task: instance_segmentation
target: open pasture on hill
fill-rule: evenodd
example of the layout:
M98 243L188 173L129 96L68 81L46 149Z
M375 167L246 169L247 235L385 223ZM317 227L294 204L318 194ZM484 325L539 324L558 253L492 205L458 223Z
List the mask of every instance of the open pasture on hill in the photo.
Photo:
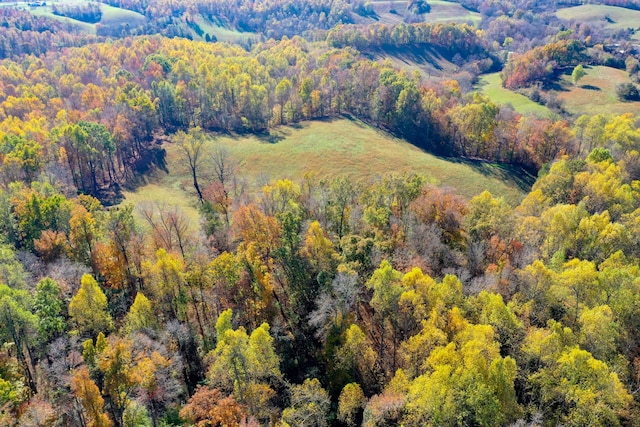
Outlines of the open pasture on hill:
M570 73L562 76L561 83L562 90L557 92L558 99L562 101L565 110L573 114L599 114L606 113L619 114L629 112L640 113L640 102L620 102L616 95L616 85L630 81L628 74L622 70L601 66L585 67L587 75L580 80L577 85L572 85Z
M429 154L402 140L359 122L345 119L331 121L306 122L294 127L280 127L268 135L256 136L218 136L208 138L204 146L205 160L216 143L226 148L230 158L237 163L237 182L246 192L256 194L264 184L274 180L288 178L300 183L306 173L313 173L316 179L345 175L357 181L367 182L385 174L398 173L422 173L435 185L454 188L457 193L470 198L486 189L496 196L503 196L509 203L516 204L521 200L532 181L532 177L522 175L511 169L491 163L446 159ZM132 192L125 192L125 202L139 203L146 200L170 206L182 206L190 218L197 219L197 212L194 207L196 200L188 167L180 147L172 143L165 144L168 174L159 170L149 178L149 183ZM208 184L207 176L212 175L205 165L202 169L201 186Z
M142 25L146 20L145 16L137 12L120 8L114 7L104 4L100 4L103 15L100 24L108 26L127 24L132 28L139 25Z
M101 3L97 3L100 7L102 14L100 22L96 24L92 24L67 17L56 15L53 12L52 4L50 1L46 6L28 7L28 10L35 15L46 16L66 23L70 23L78 26L88 33L92 34L96 34L96 25L111 26L118 26L128 24L131 29L143 24L146 20L145 16L136 12L120 8L114 7ZM55 5L59 7L67 6L71 6L86 4L86 2L64 0L60 1L56 1Z
M430 80L447 79L459 71L459 67L451 62L446 58L436 49L430 47L424 48L420 48L413 46L407 46L398 48L382 48L368 51L364 54L371 59L380 62L389 60L395 67L406 70L410 75L415 71L420 72L423 77Z
M478 86L478 90L488 97L492 101L498 105L510 104L516 111L522 114L533 114L542 117L548 117L553 114L551 110L544 106L534 102L525 96L512 91L503 87L501 81L500 72L481 76Z
M562 19L579 21L594 24L601 24L605 29L614 31L615 30L631 28L635 30L640 29L640 11L620 7L612 6L591 4L559 9L555 15ZM640 31L633 36L637 39L640 39Z
M194 20L195 24L199 27L203 34L198 34L195 30L193 36L195 40L205 40L206 34L216 37L217 41L221 42L236 43L245 43L252 39L258 40L260 38L257 34L249 32L242 32L221 26L201 16L197 16Z
M370 3L378 18L379 22L389 24L396 24L404 22L405 18L411 15L414 23L415 20L427 22L453 22L478 24L481 19L480 14L466 9L458 3L437 0L427 2L431 7L431 12L419 15L415 15L408 10L409 1L401 1L375 0Z

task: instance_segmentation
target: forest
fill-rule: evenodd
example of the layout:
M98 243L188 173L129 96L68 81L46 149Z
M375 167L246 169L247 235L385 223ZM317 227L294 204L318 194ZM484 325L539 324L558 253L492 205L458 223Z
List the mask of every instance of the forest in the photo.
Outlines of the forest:
M570 73L576 86L588 67L603 66L625 70L632 92L640 75L640 61L630 29L608 30L595 24L557 19L558 2L461 2L482 17L479 24L430 22L428 2L411 2L402 23L377 22L375 4L359 1L108 1L109 5L141 13L147 24L114 35L98 27L93 35L68 22L9 8L0 8L0 384L0 425L45 427L268 426L637 426L640 419L640 135L636 113L571 114L545 92ZM278 176L252 190L243 185L243 163L215 139L219 136L255 135L268 140L271 133L310 121L353 120L446 159L500 165L537 177L515 204L480 188L472 198L429 180L425 170L399 174L392 165L368 182L309 170L301 180ZM182 206L128 202L123 193L137 191L156 174L170 174L167 157L175 154L189 177L183 185L196 220ZM504 87L554 106L549 116L522 114L474 89L479 75L500 71ZM192 39L186 29L201 16L260 37L245 45ZM396 54L428 48L456 67L456 73L438 79L399 65ZM98 23L104 15L97 2L81 6L56 6L60 15ZM638 9L636 1L605 1L597 4Z

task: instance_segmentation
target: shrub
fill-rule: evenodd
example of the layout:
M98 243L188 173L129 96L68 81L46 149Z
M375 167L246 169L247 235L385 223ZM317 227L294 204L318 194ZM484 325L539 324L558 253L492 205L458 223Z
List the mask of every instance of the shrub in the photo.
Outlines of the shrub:
M616 86L616 93L619 100L624 101L636 101L640 100L640 93L637 87L632 83L623 83Z

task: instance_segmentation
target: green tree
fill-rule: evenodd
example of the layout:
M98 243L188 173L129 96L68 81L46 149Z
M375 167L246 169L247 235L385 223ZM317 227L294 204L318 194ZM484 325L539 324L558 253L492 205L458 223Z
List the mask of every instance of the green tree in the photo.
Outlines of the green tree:
M37 393L35 372L34 368L35 362L32 351L38 328L38 319L31 311L33 302L31 296L28 291L12 289L3 284L0 284L0 341L4 344L15 348L15 354L19 362L28 385L33 393Z
M44 278L37 284L34 303L34 312L38 319L38 330L40 337L43 342L48 342L52 338L63 332L66 328L66 322L62 314L62 311L64 303L60 297L60 288L55 280L48 278Z
M258 415L265 410L269 399L274 393L271 387L281 380L281 375L279 367L280 360L275 351L273 339L269 333L269 325L264 323L254 330L249 336L244 328L232 329L231 322L232 312L230 309L223 312L216 323L216 329L218 333L218 341L215 349L208 354L212 361L207 377L211 385L233 393L238 401L247 405L251 414Z
M632 402L632 397L626 390L616 374L603 362L596 359L587 351L574 347L564 352L547 367L536 373L530 378L532 383L540 387L541 395L541 406L549 423L555 424L560 423L567 426L620 426L619 414Z
M579 80L586 76L586 72L583 67L582 64L578 64L573 70L571 75L573 84L576 85L578 84Z
M449 328L456 333L449 344L434 349L425 362L429 372L416 378L410 383L407 397L405 426L471 425L486 426L501 425L516 417L520 409L517 403L514 386L517 371L515 362L511 357L500 357L499 345L494 339L494 332L491 326L469 324L455 308L449 314Z
M402 285L402 273L394 269L387 260L383 260L379 268L375 270L371 278L367 281L366 286L373 291L372 297L370 303L379 318L380 326L380 343L378 353L379 360L384 360L384 349L388 346L385 342L386 324L391 325L392 339L392 350L390 372L394 372L396 367L396 356L398 340L398 336L397 313L399 309L399 301L401 296L405 289Z

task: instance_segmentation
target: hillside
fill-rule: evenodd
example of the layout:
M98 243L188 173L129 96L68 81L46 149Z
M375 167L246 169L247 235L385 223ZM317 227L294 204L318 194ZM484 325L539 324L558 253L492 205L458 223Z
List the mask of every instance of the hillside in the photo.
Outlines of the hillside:
M609 32L617 30L625 30L629 28L636 30L640 30L640 11L620 7L603 5L588 4L574 7L560 9L556 12L556 16L561 19L578 21L600 26ZM633 38L640 41L640 33L636 33Z
M397 48L377 48L368 50L363 54L373 60L382 62L388 59L396 67L406 70L410 74L416 71L420 72L423 77L427 79L444 79L449 78L461 69L444 56L436 49L429 47L422 48L411 46L405 46Z
M81 28L89 34L95 34L97 24L109 28L117 28L121 26L127 26L132 29L144 24L148 20L141 14L136 12L99 3L98 4L102 13L101 19L98 23L92 24L67 17L57 15L53 13L53 7L51 2L45 6L41 6L31 7L25 2L23 7L28 7L28 10L35 15L49 17L65 23L69 23L77 26ZM66 6L73 7L85 4L76 0L63 0L55 3L57 7ZM15 3L19 5L22 3Z
M579 81L578 85L572 85L570 75L563 75L561 82L561 90L557 91L558 98L563 104L566 111L574 115L585 114L597 114L605 112L613 114L634 113L640 113L640 102L620 102L616 95L616 85L630 82L628 73L623 70L601 66L584 68L588 74Z
M383 0L373 0L370 4L375 13L374 21L387 24L396 24L404 22L409 19L413 22L453 22L478 24L481 18L479 13L470 11L466 9L458 3L443 1L429 1L430 12L422 14L415 14L408 10L409 1ZM372 18L369 18L362 21L364 23Z
M639 100L640 58L625 30L556 19L554 2L460 0L456 3L421 0L104 0L109 6L79 0L0 6L0 427L202 427L548 426L633 427L640 416L640 103L619 103L614 92ZM640 0L601 0L637 7Z
M435 185L454 189L457 194L470 198L486 190L497 196L502 196L512 204L518 204L534 179L524 174L518 175L515 170L484 162L468 162L437 157L427 153L404 141L356 121L340 119L332 121L306 122L294 127L281 127L270 132L269 136L220 136L208 139L203 157L207 157L214 144L226 147L232 159L238 163L237 177L240 185L251 194L259 192L262 186L272 180L287 178L300 183L306 173L314 173L317 179L343 175L354 181L369 182L387 174L419 173L425 175L429 182ZM170 205L193 206L196 200L184 154L178 146L166 143L168 174L158 170L148 183L132 192L125 192L125 202L153 201ZM196 211L188 207L189 217L198 218Z
M533 114L542 117L548 117L553 114L551 110L544 106L534 102L525 96L512 91L503 87L499 72L482 75L477 86L479 91L489 97L492 101L498 105L510 104L516 111L522 114Z
M585 67L586 74L576 86L572 83L569 71L562 74L552 90L540 91L543 96L555 96L566 113L575 116L586 114L597 114L606 113L611 114L640 113L640 102L623 102L617 99L616 86L623 83L631 82L628 73L623 70L602 66ZM549 108L534 102L523 95L502 87L500 73L492 73L481 77L477 88L498 105L511 104L518 113L525 114L532 114L542 117L549 117L554 114Z

